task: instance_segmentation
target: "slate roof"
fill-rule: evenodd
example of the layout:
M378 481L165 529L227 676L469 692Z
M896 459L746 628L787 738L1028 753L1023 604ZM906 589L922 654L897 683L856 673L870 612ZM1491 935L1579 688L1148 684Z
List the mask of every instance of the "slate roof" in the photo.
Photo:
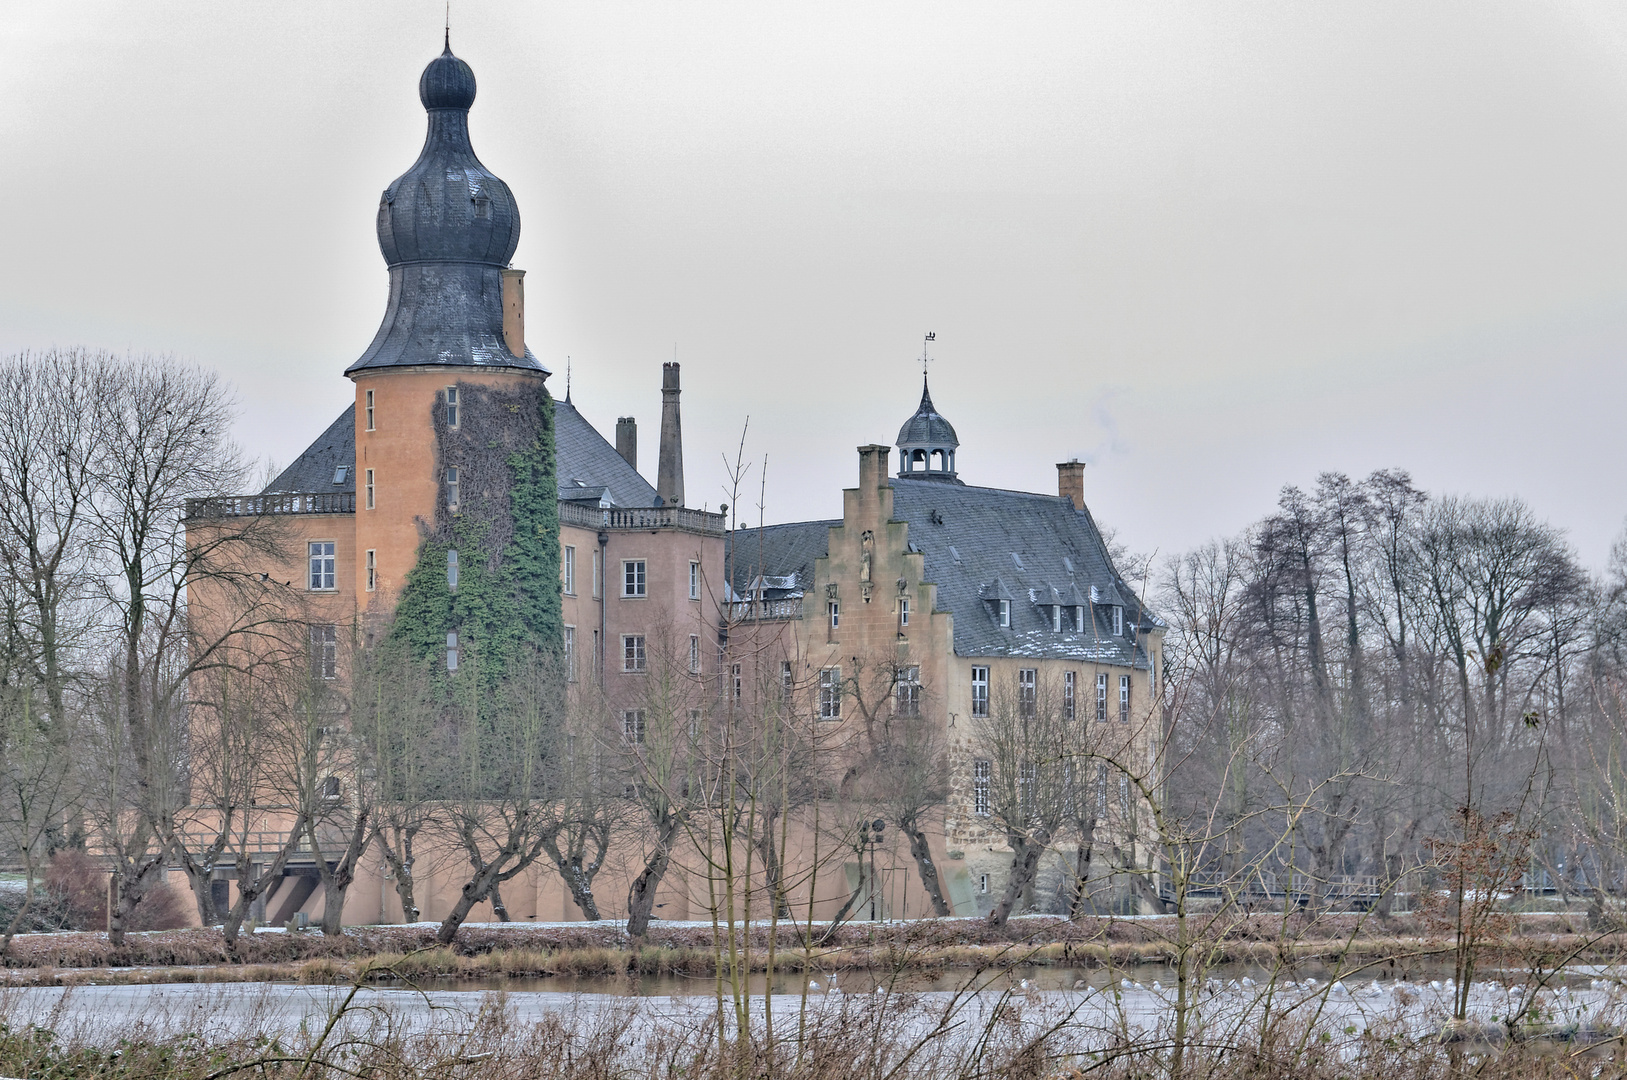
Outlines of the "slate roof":
M467 114L476 94L473 71L448 50L427 66L420 80L420 97L427 113L427 137L417 161L382 193L376 223L379 245L389 269L390 285L386 313L373 342L346 373L382 367L424 365L502 367L547 370L527 348L521 356L510 353L503 337L502 274L517 247L521 216L510 188L478 160L470 141Z
M555 431L559 493L560 499L582 499L587 494L582 488L599 488L608 493L611 504L622 507L649 507L655 505L656 491L579 412L569 401L555 401Z
M918 447L927 448L958 448L959 444L954 428L947 419L937 412L930 396L926 379L924 375L922 397L916 413L911 416L900 429L896 444L902 449Z
M560 499L575 500L589 498L596 503L607 492L613 506L646 508L655 504L656 490L638 474L569 402L555 401L555 423L559 495ZM265 493L355 491L355 408L354 403L265 489ZM344 483L333 484L334 473L339 464L348 466Z
M1101 534L1088 511L1076 511L1068 500L1055 496L896 477L892 482L895 518L908 522L910 547L924 555L924 580L937 585L937 608L954 614L954 649L960 657L1019 656L1070 658L1145 668L1148 658L1130 635L1140 618L1148 626L1162 626L1153 613L1144 612L1112 564ZM798 574L807 587L813 584L813 560L827 552L828 528L840 522L823 521L787 524L737 532L731 539L741 555L730 568L738 589L755 574ZM1063 632L1053 632L1050 604L1089 597L1091 586L1097 586L1099 598L1123 599L1126 636L1113 636L1111 604L1099 602L1091 608L1090 625L1078 632L1066 618ZM998 591L1011 597L1011 627L1000 627L992 600Z
M264 493L297 492L355 492L355 408L353 404L297 458L264 489ZM333 483L336 467L346 466L344 483Z

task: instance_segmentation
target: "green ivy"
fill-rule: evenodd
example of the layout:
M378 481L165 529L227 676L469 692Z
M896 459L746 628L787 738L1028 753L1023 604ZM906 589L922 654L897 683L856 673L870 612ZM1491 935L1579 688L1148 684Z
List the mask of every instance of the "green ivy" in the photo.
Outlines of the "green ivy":
M448 633L458 633L462 660L459 673L472 672L486 691L500 683L517 659L533 650L551 658L561 653L563 629L559 577L559 531L552 399L544 387L504 390L460 383L461 430L449 433L435 408L436 432L444 464L457 464L463 477L460 513L453 515L440 505L435 526L425 537L398 602L388 642L419 658L444 658ZM458 584L454 592L448 582L448 552L459 552Z

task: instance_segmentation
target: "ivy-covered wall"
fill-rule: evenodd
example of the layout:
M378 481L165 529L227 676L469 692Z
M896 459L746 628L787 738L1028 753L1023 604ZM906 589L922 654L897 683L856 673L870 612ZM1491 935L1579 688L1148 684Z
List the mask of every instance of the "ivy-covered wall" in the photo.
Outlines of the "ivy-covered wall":
M490 689L529 649L556 659L562 648L562 632L556 466L552 398L539 379L500 388L458 382L459 426L448 428L444 398L439 397L431 410L442 478L448 466L458 468L460 493L457 513L449 511L445 481L439 484L434 523L425 523L417 563L408 575L396 609L389 641L418 659L444 658L448 632L458 633L462 672L476 675ZM449 551L457 551L458 579L455 590L448 581Z

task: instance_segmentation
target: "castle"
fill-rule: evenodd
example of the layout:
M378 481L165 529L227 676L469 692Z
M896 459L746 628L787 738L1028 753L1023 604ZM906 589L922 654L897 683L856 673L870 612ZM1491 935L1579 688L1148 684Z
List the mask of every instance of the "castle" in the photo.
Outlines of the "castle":
M510 266L521 228L517 203L507 185L479 162L469 138L474 72L447 47L419 79L429 127L420 158L382 193L376 226L390 281L387 308L375 339L347 370L355 396L330 427L262 491L190 507L190 527L204 531L241 515L282 520L290 562L279 568L299 588L313 680L343 686L351 648L367 647L390 626L444 658L448 676L488 663L515 635L558 651L563 693L596 693L624 738L643 740L642 689L656 664L672 661L698 684L718 679L735 701L774 686L820 730L839 731L866 705L859 670L884 671L889 714L924 718L942 744L948 789L931 822L891 844L915 843L939 873L940 912L986 914L1006 881L1020 816L1036 817L1038 764L1021 754L1006 764L986 744L1000 715L1025 729L1043 712L1081 734L1046 840L1059 868L1088 844L1111 846L1116 872L1152 867L1155 854L1129 823L1139 802L1127 778L1150 782L1158 749L1162 625L1125 584L1083 500L1083 464L1059 464L1057 494L1018 493L964 483L955 428L934 408L928 388L898 434L896 474L886 445L859 447L857 486L845 492L843 519L728 531L724 515L685 507L678 364L665 364L655 484L640 474L634 421L619 421L614 445L546 385L551 372L526 346L524 272ZM824 916L859 894L889 914L931 913L934 906L902 847L889 847L890 877L849 864L828 893L804 898ZM347 923L442 917L456 881L424 879L418 913L405 912L382 885L388 869L369 854L344 906ZM554 919L580 916L552 870L540 864L506 889L507 912L517 918ZM323 902L296 859L259 908L260 919L280 923ZM662 884L663 917L702 916L702 903L680 873ZM1088 806L1096 835L1060 837ZM601 888L607 916L620 915L616 888ZM350 779L334 775L330 790L341 799ZM753 634L749 659L729 646ZM482 598L501 593L504 616ZM1014 791L1002 817L1001 783ZM207 618L207 593L192 603Z

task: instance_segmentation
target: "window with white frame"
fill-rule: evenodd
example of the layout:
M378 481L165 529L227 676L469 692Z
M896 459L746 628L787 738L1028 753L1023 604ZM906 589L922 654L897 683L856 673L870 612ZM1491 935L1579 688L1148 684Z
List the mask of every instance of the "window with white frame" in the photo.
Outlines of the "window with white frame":
M591 585L593 598L600 598L603 593L603 577L602 556L600 550L594 549L592 553L592 563L591 567L592 575Z
M365 508L371 510L375 508L375 473L373 469L369 468L365 470Z
M742 665L738 662L732 664L730 672L731 682L731 692L733 700L737 705L743 698L743 680Z
M1129 675L1121 675L1119 683L1119 718L1121 722L1128 723L1130 716L1130 695L1131 679Z
M818 701L820 720L836 720L841 718L842 693L840 668L826 668L821 670L819 680L819 696Z
M700 639L698 635L690 634L689 639L688 665L690 673L698 673L701 669L701 650Z
M1105 817L1107 809L1107 792L1108 788L1107 767L1104 763L1097 766L1096 781L1096 811L1098 818Z
M971 715L975 717L985 717L989 715L989 699L990 679L989 668L985 666L972 666L971 671L971 686L972 690L971 705Z
M646 729L646 714L644 710L624 710L624 737L631 743L641 744L645 743Z
M840 612L839 603L835 600L828 602L828 606L829 627L833 630L838 628L839 624Z
M326 680L336 679L337 675L337 626L333 624L311 624L309 628L311 669L313 677Z
M696 561L689 561L688 596L690 600L699 600L701 596L701 580L700 563Z
M1108 676L1104 673L1098 673L1096 677L1096 715L1097 722L1106 722L1107 716Z
M330 591L336 589L336 544L332 541L313 541L308 543L309 575L308 586L311 591Z
M895 715L906 717L920 716L921 691L919 666L911 666L898 669L895 685Z
M623 672L646 672L646 660L645 639L644 635L622 635Z
M1019 809L1025 818L1032 818L1036 809L1037 763L1024 761L1019 764L1017 781Z
M697 708L692 708L688 710L689 735L691 739L698 738L700 733L701 710Z
M459 426L459 393L457 387L451 386L445 389L445 416L447 427L455 429Z
M458 671L460 659L460 651L459 638L457 632L449 632L446 636L446 665L449 672Z
M365 430L370 431L375 430L375 391L369 388L365 393Z
M450 592L457 592L459 577L459 568L458 553L456 549L449 549L447 553L447 584Z
M910 606L908 597L904 597L900 599L900 623L901 627L908 627L910 623Z
M1054 633L1060 633L1062 630L1062 607L1059 605L1051 604L1052 622L1052 629Z
M1072 721L1076 719L1076 706L1077 674L1072 671L1066 671L1063 677L1063 720Z
M779 696L782 703L789 703L792 699L794 691L794 670L792 662L788 660L782 660L780 666Z
M567 681L576 682L575 647L575 627L567 624L563 631L563 658Z
M973 785L973 805L974 815L986 817L990 815L990 804L991 762L987 759L976 759L973 763L972 775Z
M567 545L562 547L561 560L561 572L562 592L566 595L575 595L576 590L575 581L575 562L576 550L574 546Z
M1011 601L1002 599L997 602L997 609L998 625L1004 628L1009 628L1011 625Z
M1037 669L1024 668L1018 671L1018 695L1019 715L1024 718L1032 718L1036 715L1037 705Z
M622 560L622 597L627 598L645 597L647 593L647 571L646 560Z
M979 892L986 895L989 891L989 875L985 874L979 874Z
M1115 636L1123 636L1124 630L1123 607L1115 605L1113 608L1113 632Z
M449 509L456 509L460 504L460 476L459 469L454 466L448 466L445 471L446 499Z
M368 549L365 553L365 587L367 591L375 591L377 578L376 549Z

